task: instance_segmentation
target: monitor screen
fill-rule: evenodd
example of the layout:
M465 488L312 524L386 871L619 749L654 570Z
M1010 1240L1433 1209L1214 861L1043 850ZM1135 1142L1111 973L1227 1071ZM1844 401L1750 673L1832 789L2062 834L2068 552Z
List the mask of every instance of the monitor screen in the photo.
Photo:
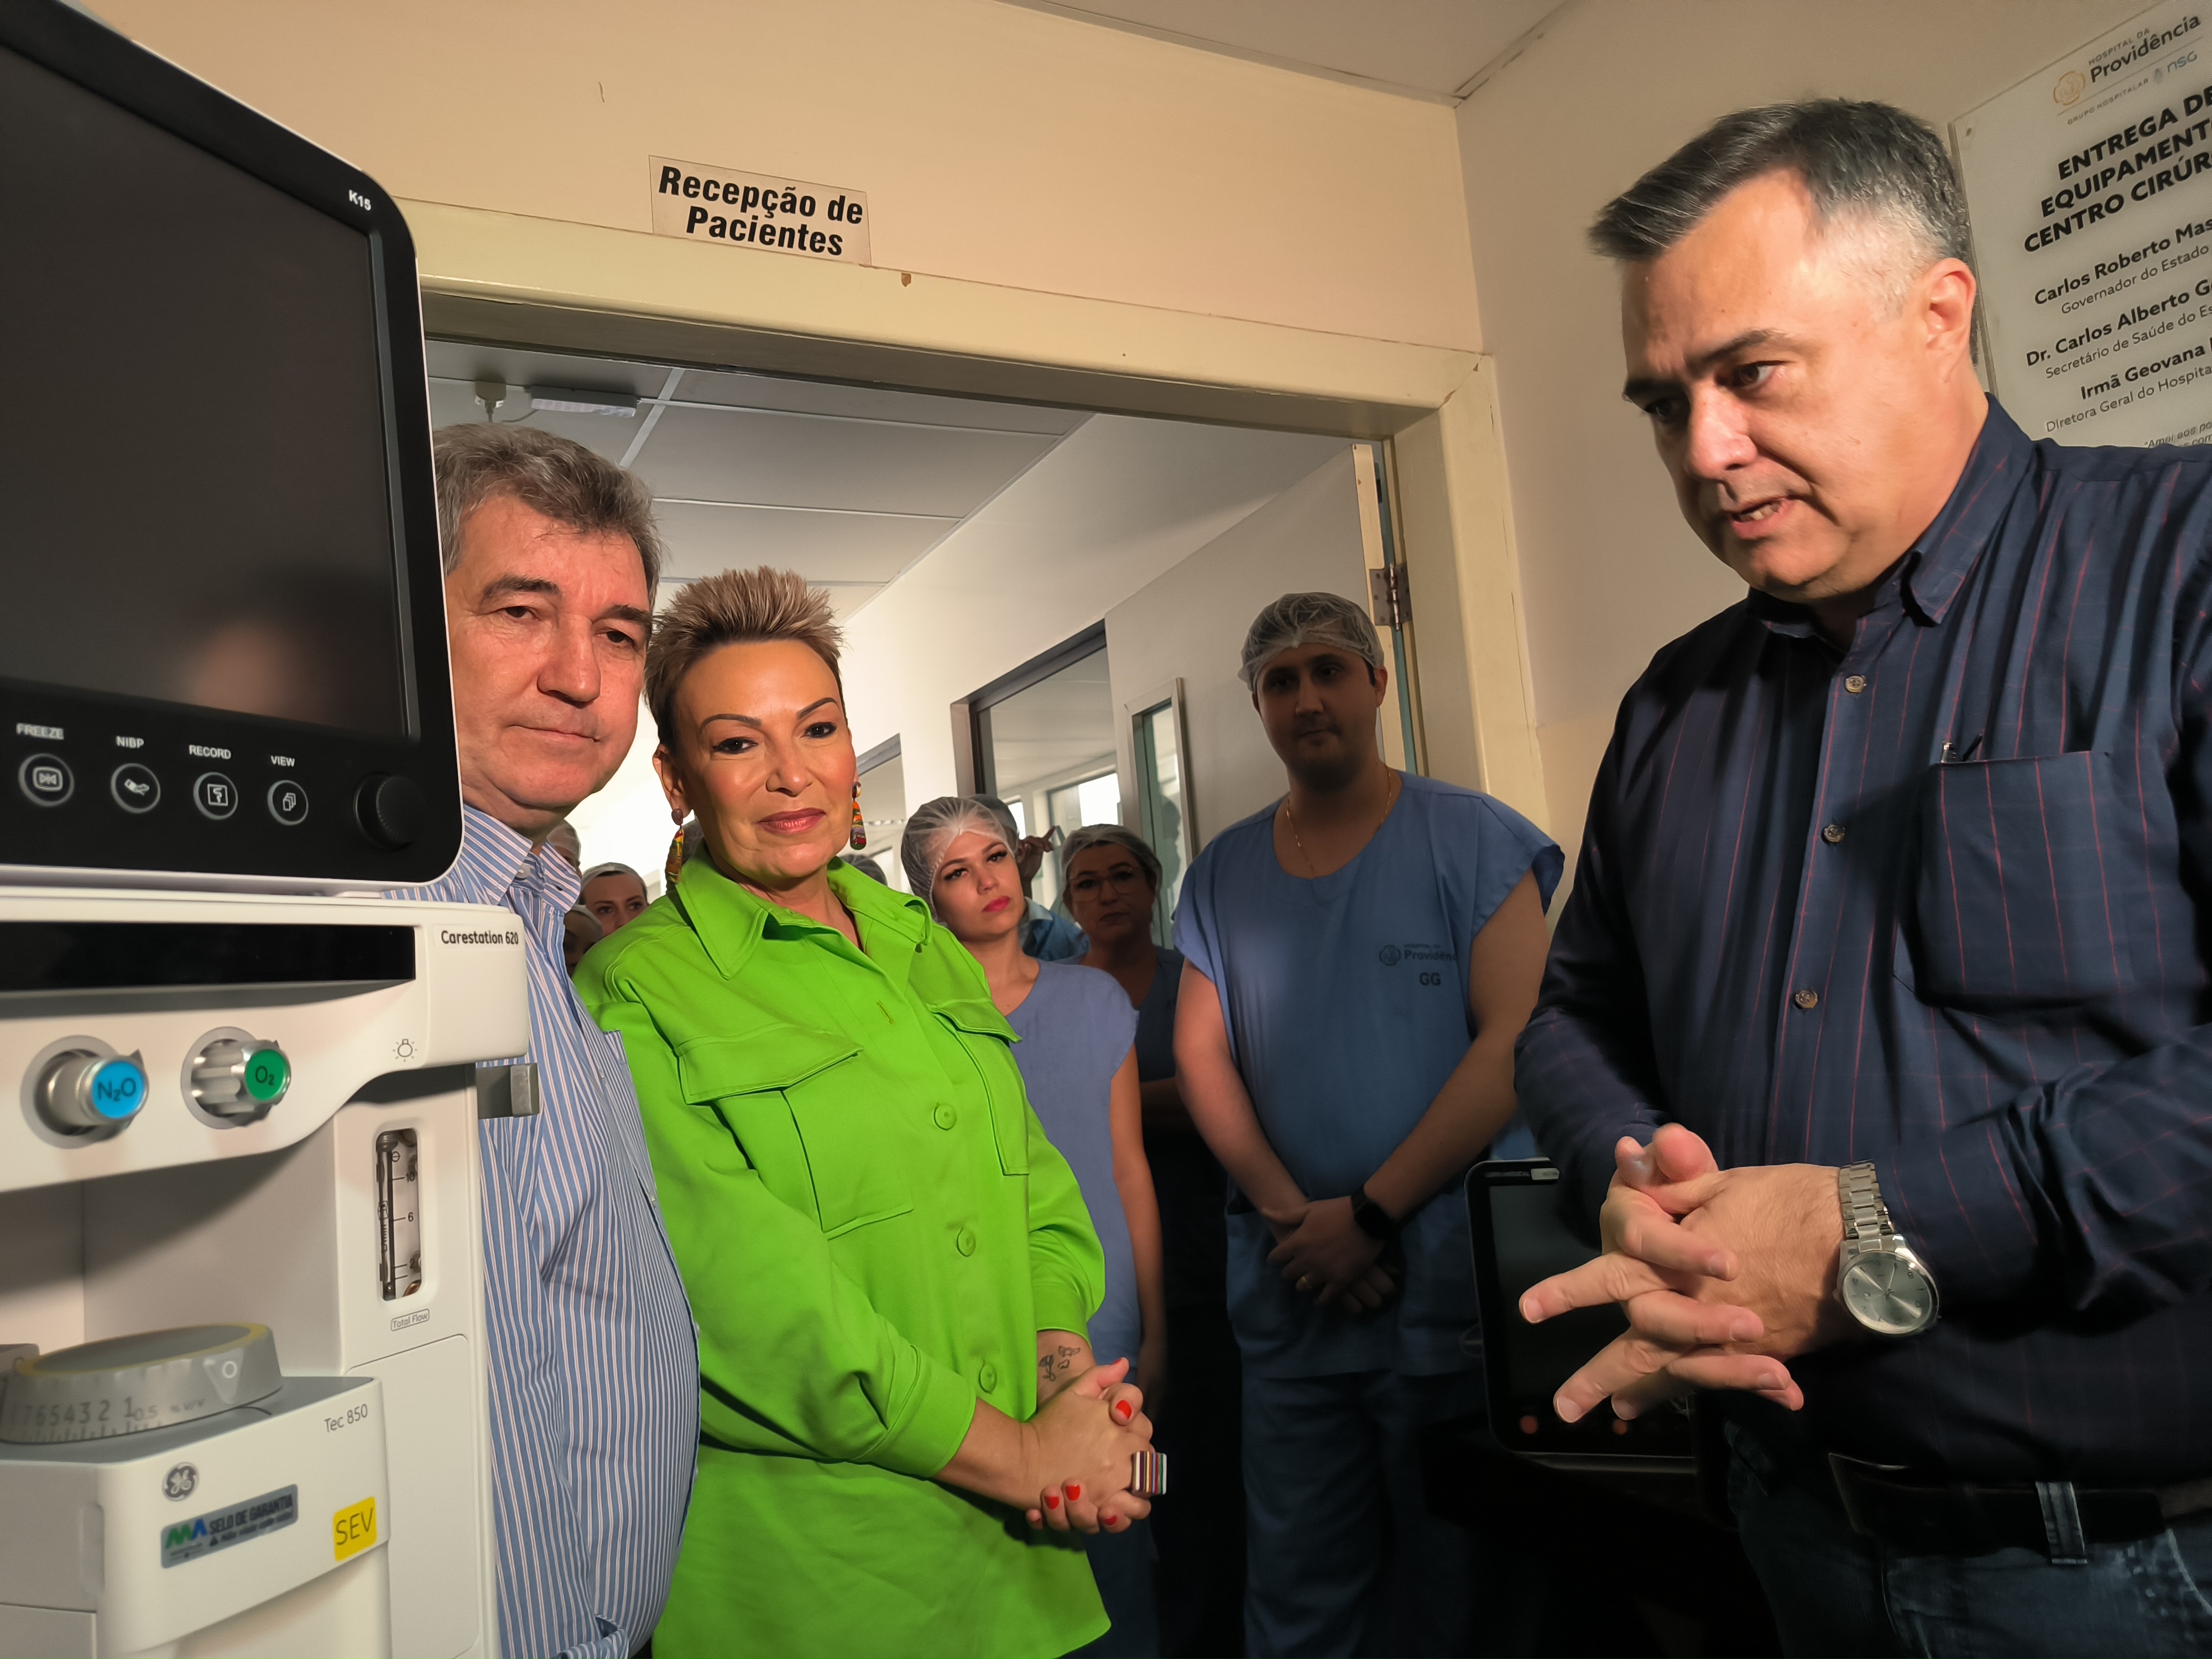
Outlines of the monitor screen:
M1493 1184L1488 1191L1500 1291L1509 1308L1537 1281L1570 1270L1591 1259L1597 1252L1575 1235L1560 1212L1561 1186L1553 1183ZM1517 1396L1543 1401L1626 1326L1617 1307L1580 1310L1533 1327L1513 1316L1503 1330L1486 1332L1486 1358L1492 1366L1504 1366L1509 1389Z
M0 635L0 678L219 710L384 738L411 735L369 237L15 53L0 48L0 551L11 623Z

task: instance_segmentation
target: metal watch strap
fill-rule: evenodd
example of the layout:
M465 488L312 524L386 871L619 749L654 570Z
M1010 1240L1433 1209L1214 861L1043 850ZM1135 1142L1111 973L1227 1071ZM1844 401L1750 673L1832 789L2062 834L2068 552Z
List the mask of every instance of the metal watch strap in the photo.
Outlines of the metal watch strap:
M1838 1170L1838 1193L1842 1211L1845 1252L1848 1256L1887 1248L1896 1234L1880 1191L1875 1166L1870 1162L1860 1162Z

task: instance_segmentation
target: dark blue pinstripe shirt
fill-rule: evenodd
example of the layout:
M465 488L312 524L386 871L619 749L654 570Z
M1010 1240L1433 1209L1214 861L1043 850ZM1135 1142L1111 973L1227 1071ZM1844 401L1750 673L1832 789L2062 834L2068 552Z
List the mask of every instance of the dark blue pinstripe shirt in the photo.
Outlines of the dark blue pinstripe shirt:
M2030 441L1996 404L1949 503L1889 578L1846 652L1821 639L1807 611L1756 593L1664 648L1626 696L1595 787L1577 882L1559 927L1539 1009L1519 1044L1518 1091L1540 1139L1595 1207L1612 1169L1613 1141L1674 1118L1707 1137L1723 1164L1875 1162L1898 1226L1936 1275L1945 1316L1933 1333L1900 1344L1856 1343L1794 1362L1808 1403L1798 1429L1827 1449L1987 1479L2162 1482L2212 1473L2212 1027L2207 996L2212 904L2212 449L2078 450Z

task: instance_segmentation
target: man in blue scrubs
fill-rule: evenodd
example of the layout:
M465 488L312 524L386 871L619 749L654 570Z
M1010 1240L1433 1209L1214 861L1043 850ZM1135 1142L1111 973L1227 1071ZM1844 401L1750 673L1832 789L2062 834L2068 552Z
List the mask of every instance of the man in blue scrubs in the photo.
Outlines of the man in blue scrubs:
M1512 1047L1534 1003L1547 944L1543 915L1564 862L1559 848L1519 814L1487 796L1391 769L1380 754L1376 726L1389 678L1374 627L1360 606L1332 593L1294 593L1269 605L1247 634L1241 672L1289 781L1283 800L1215 836L1189 869L1176 911L1176 945L1187 958L1175 1037L1179 1079L1194 1121L1234 1181L1229 1213L1229 1307L1243 1357L1249 1548L1246 1632L1251 1654L1462 1653L1470 1613L1466 1534L1426 1511L1417 1449L1422 1428L1480 1408L1480 1347L1463 1342L1478 1319L1460 1180L1514 1117Z

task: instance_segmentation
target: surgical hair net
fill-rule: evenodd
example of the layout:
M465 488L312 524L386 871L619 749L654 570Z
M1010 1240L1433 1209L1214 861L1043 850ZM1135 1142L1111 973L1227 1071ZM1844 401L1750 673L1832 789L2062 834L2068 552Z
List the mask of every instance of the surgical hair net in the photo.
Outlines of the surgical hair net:
M1157 893L1163 882L1163 871L1159 859L1149 845L1135 832L1120 825L1102 823L1085 825L1068 834L1060 849L1060 866L1064 877L1077 855L1103 847L1114 847L1130 854Z
M900 857L912 891L927 902L947 848L962 833L971 830L1003 842L1012 851L1017 841L1010 817L1003 822L983 797L939 797L916 808L909 817L901 842Z
M582 883L587 886L592 881L611 875L623 875L636 881L642 890L646 885L644 879L639 872L625 864L618 862L605 862L593 866L582 872Z
M1270 659L1286 650L1310 644L1334 646L1358 655L1375 671L1385 665L1378 635L1365 610L1355 602L1331 592L1294 592L1283 595L1263 609L1249 627L1243 648L1239 673L1249 691L1255 688L1260 672Z

